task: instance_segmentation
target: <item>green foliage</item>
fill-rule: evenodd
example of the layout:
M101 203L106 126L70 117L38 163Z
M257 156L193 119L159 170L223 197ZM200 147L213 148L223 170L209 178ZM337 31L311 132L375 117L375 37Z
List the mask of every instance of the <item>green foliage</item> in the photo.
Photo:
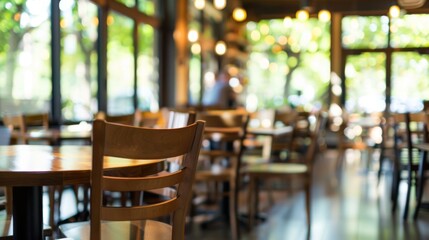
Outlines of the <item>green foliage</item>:
M251 22L247 24L247 37L251 44L251 56L247 67L248 71L249 81L248 93L257 95L260 108L275 108L288 103L288 97L299 91L303 92L303 102L315 104L321 102L322 98L325 94L329 83L330 71L329 55L330 47L330 38L329 23L320 22L316 19L310 19L306 21L293 20L287 21L277 19L273 20L263 20L257 23Z
M389 28L389 18L386 16L347 16L342 19L342 43L344 47L352 49L365 48L375 49L378 48L383 48L387 47L388 41L387 35Z
M392 19L391 33L391 47L429 47L429 24L422 24L425 23L429 23L429 14L415 14L411 15L406 15L402 17L398 18ZM419 22L421 24L415 24Z

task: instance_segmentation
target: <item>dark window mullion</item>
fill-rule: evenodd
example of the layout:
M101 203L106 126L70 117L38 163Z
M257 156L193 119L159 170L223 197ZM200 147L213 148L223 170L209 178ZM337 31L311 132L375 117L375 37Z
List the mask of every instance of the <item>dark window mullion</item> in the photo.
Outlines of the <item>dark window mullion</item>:
M98 111L102 111L107 112L107 36L107 24L108 8L104 6L99 6L98 9L99 24L98 27L97 50L98 63L97 64L98 73L97 78L98 88L97 92L98 106Z
M52 86L51 109L51 120L53 125L58 125L62 123L61 116L61 105L62 107L61 98L61 53L60 55L61 50L60 39L61 41L60 28L60 16L59 1L53 0L51 2L51 62Z

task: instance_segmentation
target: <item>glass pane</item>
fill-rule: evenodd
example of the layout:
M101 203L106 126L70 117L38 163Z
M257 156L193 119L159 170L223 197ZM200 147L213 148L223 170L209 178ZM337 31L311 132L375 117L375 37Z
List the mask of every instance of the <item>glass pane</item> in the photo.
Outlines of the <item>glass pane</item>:
M131 113L134 111L133 101L134 87L134 69L133 46L133 23L132 19L125 17L114 12L112 12L108 17L108 27L107 62L108 75L107 78L108 108L108 114L115 115Z
M152 26L145 24L147 25L141 25L139 29L139 44L138 67L137 77L138 79L138 89L139 109L146 110L155 111L159 111L159 82L158 65L159 63L156 52L157 47L155 41L155 30Z
M203 87L202 84L202 75L201 71L202 65L202 48L199 40L190 43L190 49L189 72L189 97L188 102L192 105L197 105L201 103L200 99L202 96ZM200 28L202 28L199 19L200 17L197 11L194 10L192 2L188 2L188 9L190 9L189 14L189 18L193 20L188 22L188 26L189 32L198 33L198 39L201 38ZM195 35L193 34L187 34L190 35Z
M391 30L391 46L400 48L403 47L429 47L429 24L421 24L424 23L429 23L429 14L416 14L414 15L404 15L403 17L397 18L392 19Z
M190 94L189 99L189 103L192 105L198 105L200 102L201 88L202 90L201 81L201 55L196 55L192 54L190 59L189 66L189 90ZM200 46L198 45L200 44L196 45L194 46Z
M148 15L159 15L157 14L158 6L158 0L139 0L139 10L147 14Z
M361 53L363 54L347 56L346 61L345 75L346 93L346 102L345 106L347 111L353 113L367 113L384 111L385 107L385 93L386 87L385 83L386 71L385 67L386 55L383 53Z
M98 20L97 15L97 6L92 3L88 0L81 0L77 1L71 0L63 0L60 2L61 16L61 31L62 29L61 42L62 49L61 56L61 83L62 111L64 119L73 121L90 120L93 118L93 114L97 111L97 100L96 96L97 88L97 64L96 45Z
M115 0L118 2L122 3L127 6L130 7L134 7L135 5L136 0Z
M360 48L368 48L370 49L383 48L387 47L388 39L388 30L389 18L386 16L371 16L367 17L355 16L347 16L342 19L342 43L345 48L355 49Z
M50 0L30 0L26 1L0 1L0 112L22 112L26 113L31 112L47 112L50 108L51 91L52 87L51 80L51 64L50 59L51 55L50 40L51 42Z
M415 111L419 111L423 109L422 101L429 99L429 55L425 54L420 54L416 52L397 52L392 54L392 96L391 111L394 112Z
M247 109L253 109L257 106L261 108L277 108L288 104L292 107L303 107L307 109L319 106L327 99L323 99L328 88L330 76L330 34L329 29L331 24L312 19L304 21L289 19L285 20L279 20L261 21L257 23L251 22L247 24L247 35L252 46L252 50L247 66L248 84L246 102Z

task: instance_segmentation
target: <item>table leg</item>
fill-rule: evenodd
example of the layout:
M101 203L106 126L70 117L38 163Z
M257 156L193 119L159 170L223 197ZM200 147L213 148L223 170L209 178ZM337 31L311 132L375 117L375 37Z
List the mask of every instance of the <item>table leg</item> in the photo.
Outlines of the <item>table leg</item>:
M264 139L262 152L262 156L264 160L269 161L271 156L272 138L271 136L264 136Z
M43 223L42 196L43 194L41 185L38 187L13 187L13 232L15 240L28 240L43 239Z

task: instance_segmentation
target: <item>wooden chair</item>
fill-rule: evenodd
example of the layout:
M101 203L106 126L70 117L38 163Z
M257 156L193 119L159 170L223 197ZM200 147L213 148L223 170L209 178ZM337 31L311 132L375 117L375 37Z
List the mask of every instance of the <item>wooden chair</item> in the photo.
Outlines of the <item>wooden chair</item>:
M189 112L169 111L168 118L167 127L168 129L175 128L181 128L193 124L196 120L196 116L195 112ZM132 201L134 205L140 204L140 199L143 199L143 203L154 203L161 202L169 198L169 193L165 193L164 189L155 189L150 191L135 193ZM173 172L180 168L180 164L182 160L182 157L176 157L167 159L167 166L165 171L158 173L161 174L168 174L168 172ZM123 206L126 205L122 202Z
M309 120L309 112L299 112L291 110L289 111L276 111L275 117L274 124L287 126L291 126L293 130L290 134L272 138L272 146L271 148L273 161L286 161L294 156L299 153L300 149L298 147L302 145L301 141L309 136L309 129L308 131L310 125Z
M32 139L25 135L27 132L34 129L43 130L49 130L49 117L48 113L41 113L39 114L28 114L24 115L20 114L16 115L4 115L3 120L4 125L10 128L12 132L11 133L11 144L19 144L17 143L29 144L30 141L34 140L46 142L51 145L55 144L55 139L51 137Z
M75 239L89 239L93 240L106 239L143 239L171 239L178 240L185 238L185 218L191 195L190 194L194 180L196 166L204 128L204 123L200 121L184 128L166 129L158 129L140 128L106 122L101 120L95 120L93 127L93 158L91 178L91 221L60 225L61 232L67 237ZM136 160L155 159L164 159L183 155L182 167L177 171L168 175L132 177L111 177L103 175L103 157L131 158ZM142 191L170 187L176 189L177 193L168 200L161 203L127 207L102 206L102 191ZM166 224L152 219L171 214L172 224Z
M374 124L370 126L363 126L359 122L359 118L363 119L363 117L359 116L354 116L344 113L343 116L343 120L337 133L338 139L337 148L338 152L338 156L336 162L336 168L339 169L344 161L345 154L348 149L358 150L362 152L365 150L369 157L370 153L369 151L374 144L371 141L368 134L371 128L378 126L380 120L380 116L377 114L373 116L364 119L374 119L373 120ZM353 118L358 120L356 123Z
M135 119L135 115L134 113L130 114L116 115L109 115L102 111L95 113L94 119L106 120L108 122L123 124L133 126L137 125L136 124Z
M311 220L311 209L310 198L312 179L312 167L316 152L319 145L318 140L321 129L326 124L327 114L324 113L320 113L314 128L311 133L311 141L306 151L305 156L299 159L291 159L290 162L282 163L271 162L267 163L253 164L246 167L243 173L249 175L249 186L248 197L249 203L248 207L249 219L249 225L251 229L254 224L255 213L258 214L258 199L259 197L258 182L269 179L283 179L290 180L298 178L303 182L305 191L306 201L306 207L307 223L310 228Z
M4 125L9 128L11 132L11 136L10 143L12 144L16 144L20 142L26 143L28 142L26 138L25 137L26 129L23 115L5 115L2 120L3 120Z
M196 119L206 121L206 128L204 134L204 146L200 153L200 158L199 167L196 174L196 182L206 190L205 194L213 193L215 202L218 203L218 193L222 192L223 208L218 212L222 212L223 216L228 215L232 234L232 239L239 239L238 222L238 189L240 185L239 176L239 171L241 167L241 158L243 150L243 142L245 138L249 119L248 114L240 111L230 110L226 111L210 111L198 113ZM195 190L196 197L192 215L202 207L197 200L201 193L196 185ZM210 192L209 187L209 183L214 184L214 191ZM221 191L217 188L221 183L223 187Z
M394 144L395 154L393 170L392 195L392 210L395 211L396 209L399 192L399 185L402 180L406 180L408 185L407 190L403 216L404 220L408 218L408 213L411 190L412 186L417 182L417 173L419 162L419 149L414 148L414 144L421 143L425 141L426 124L425 123L426 117L424 112L419 112L417 113L400 113L392 115L394 123Z

